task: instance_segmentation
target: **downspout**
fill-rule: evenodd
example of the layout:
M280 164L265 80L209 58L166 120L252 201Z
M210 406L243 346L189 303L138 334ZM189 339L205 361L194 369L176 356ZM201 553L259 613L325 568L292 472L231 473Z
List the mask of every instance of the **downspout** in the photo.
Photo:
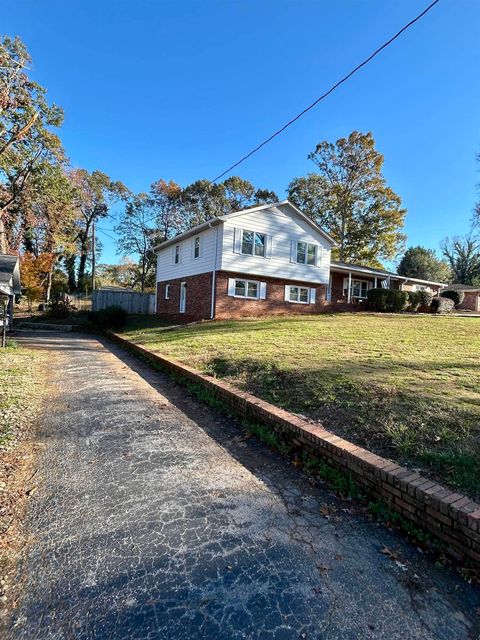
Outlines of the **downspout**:
M155 272L155 292L154 315L158 315L158 252L155 252L156 257Z
M215 249L214 268L212 272L212 279L211 302L211 306L210 319L213 320L215 316L215 296L216 278L216 274L218 251L218 226L217 224L215 239ZM212 227L211 222L208 227L210 228Z

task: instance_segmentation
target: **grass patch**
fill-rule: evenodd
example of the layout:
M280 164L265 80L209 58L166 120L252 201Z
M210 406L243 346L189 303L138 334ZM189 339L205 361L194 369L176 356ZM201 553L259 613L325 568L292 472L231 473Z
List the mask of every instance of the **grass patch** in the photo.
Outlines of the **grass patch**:
M40 365L41 356L40 352L19 347L14 341L8 340L6 349L0 349L0 450L11 446L15 440L19 438L23 429L29 422L36 411L41 394L41 382L43 377Z
M278 406L316 420L335 433L378 453L395 459L478 499L480 494L480 321L471 318L360 314L339 314L294 318L256 319L205 323L164 332L160 330L165 324L153 318L138 318L122 332L123 336L150 349L228 381Z

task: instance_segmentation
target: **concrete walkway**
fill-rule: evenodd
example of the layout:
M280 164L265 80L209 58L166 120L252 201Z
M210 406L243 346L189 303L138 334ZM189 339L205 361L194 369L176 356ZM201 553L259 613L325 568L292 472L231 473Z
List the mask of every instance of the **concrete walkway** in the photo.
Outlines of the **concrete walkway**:
M130 640L253 639L257 640L342 639L476 639L479 635L480 591L435 564L399 537L355 513L324 488L311 486L300 471L253 439L245 440L239 426L187 396L183 389L109 344L75 334L33 334L20 340L51 352L51 391L40 434L45 448L39 460L38 489L31 501L28 527L33 538L23 570L23 594L11 628L11 640Z

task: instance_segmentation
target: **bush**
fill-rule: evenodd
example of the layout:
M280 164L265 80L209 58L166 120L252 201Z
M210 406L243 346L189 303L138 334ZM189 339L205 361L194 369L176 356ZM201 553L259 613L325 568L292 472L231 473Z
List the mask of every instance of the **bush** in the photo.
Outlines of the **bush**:
M410 291L408 293L409 309L414 312L418 310L421 305L420 295L418 294L422 292L416 291Z
M449 298L440 296L433 298L430 308L433 313L437 313L440 314L453 312L455 305L453 300Z
M465 297L465 295L464 291L450 290L446 290L442 292L441 292L440 296L445 298L450 299L454 302L455 307L459 306L463 301Z
M430 291L422 290L416 292L419 300L420 302L420 307L425 307L429 308L431 305L434 296L432 292Z
M380 288L376 288L368 290L367 295L370 308L376 311L385 312L400 312L406 309L408 301L408 293L403 291Z
M46 317L54 319L65 319L69 317L70 313L70 307L68 303L63 300L57 298L48 302L46 309Z
M104 329L119 329L125 326L127 318L127 312L119 306L111 306L102 310L90 312L90 321L97 326Z
M408 292L409 309L414 312L420 309L426 310L429 309L433 299L433 293L429 291L420 290L418 291L414 291Z

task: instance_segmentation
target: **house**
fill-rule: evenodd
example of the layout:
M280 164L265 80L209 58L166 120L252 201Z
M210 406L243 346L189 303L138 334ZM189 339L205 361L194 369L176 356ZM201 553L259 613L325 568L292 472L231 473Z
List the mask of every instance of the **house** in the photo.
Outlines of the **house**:
M402 276L391 271L352 264L332 261L331 265L329 286L327 290L327 302L331 302L337 305L345 303L354 307L365 305L368 289L382 286L391 289L406 291L416 291L423 290L431 292L436 296L443 287L444 283L430 281Z
M480 312L480 287L473 286L469 285L457 284L451 284L443 289L448 290L463 291L465 295L464 299L460 305L457 308L461 310L465 310L477 312Z
M7 323L10 328L13 324L13 307L15 296L21 294L19 261L18 256L13 256L4 254L0 254L0 304L2 308L5 301L7 304ZM0 326L3 326L3 317L0 317Z
M425 288L437 293L443 284L406 278L388 271L331 261L331 250L335 245L333 238L288 201L258 206L214 218L158 245L155 249L157 255L156 296L157 314L181 321L263 315L317 313L334 310L363 308L368 289L377 286L410 290Z

